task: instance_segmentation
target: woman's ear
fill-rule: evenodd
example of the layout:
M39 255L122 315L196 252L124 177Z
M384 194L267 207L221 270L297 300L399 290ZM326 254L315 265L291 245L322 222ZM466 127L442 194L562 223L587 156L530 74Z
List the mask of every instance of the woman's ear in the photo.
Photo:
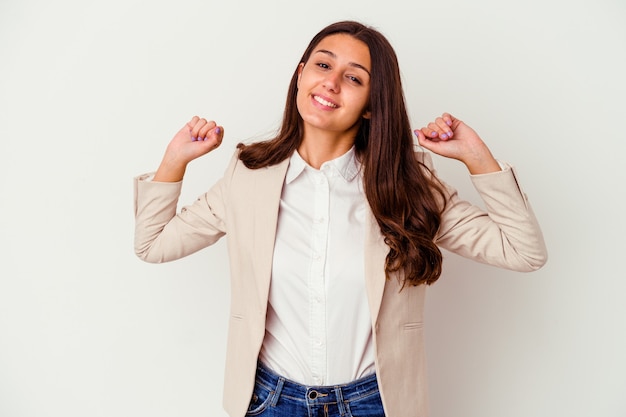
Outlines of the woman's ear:
M371 112L370 110L366 110L363 114L362 117L365 119L370 119L371 117Z
M300 81L302 72L303 71L304 63L302 62L298 65L297 72L297 87L299 88Z

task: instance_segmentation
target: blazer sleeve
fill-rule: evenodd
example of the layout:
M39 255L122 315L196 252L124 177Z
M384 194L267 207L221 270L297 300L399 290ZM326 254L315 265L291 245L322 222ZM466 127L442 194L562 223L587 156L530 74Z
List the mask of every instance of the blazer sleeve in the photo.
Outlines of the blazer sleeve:
M145 174L134 178L134 203L135 225L134 247L136 255L144 261L154 263L168 262L191 254L214 243L226 234L227 200L229 184L238 161L237 151L233 156L224 175L209 191L202 195L192 204L184 207L177 214L177 205L183 182L170 183L147 181L151 174Z
M493 173L471 176L472 182L485 204L486 211L460 198L456 189L443 182L448 199L442 215L441 222L435 241L440 247L465 257L487 264L521 272L527 272L537 270L547 262L547 250L541 230L527 197L520 187L515 169L507 164L501 162L502 171ZM428 165L432 166L431 158L426 158Z

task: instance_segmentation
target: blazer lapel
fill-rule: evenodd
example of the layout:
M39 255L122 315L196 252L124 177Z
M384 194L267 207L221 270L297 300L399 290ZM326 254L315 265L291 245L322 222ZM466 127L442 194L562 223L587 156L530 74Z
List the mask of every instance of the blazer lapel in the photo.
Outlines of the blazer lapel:
M386 281L384 266L389 248L385 243L379 227L375 218L368 205L367 214L365 224L365 277L372 324L375 326L379 313Z
M261 168L255 177L252 202L253 200L253 244L252 249L255 274L260 305L263 309L267 304L269 293L273 256L281 194L285 176L289 163L289 158L280 163L266 168Z

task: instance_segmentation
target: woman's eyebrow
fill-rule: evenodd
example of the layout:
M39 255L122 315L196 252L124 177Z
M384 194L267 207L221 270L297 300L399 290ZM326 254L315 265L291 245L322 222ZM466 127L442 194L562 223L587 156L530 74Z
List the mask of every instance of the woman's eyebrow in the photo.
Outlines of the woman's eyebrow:
M354 62L350 62L347 64L353 67L361 69L371 76L370 72L367 68L360 64ZM327 55L335 59L337 58L336 54L331 51L323 49L320 49L315 51L315 53L322 53Z

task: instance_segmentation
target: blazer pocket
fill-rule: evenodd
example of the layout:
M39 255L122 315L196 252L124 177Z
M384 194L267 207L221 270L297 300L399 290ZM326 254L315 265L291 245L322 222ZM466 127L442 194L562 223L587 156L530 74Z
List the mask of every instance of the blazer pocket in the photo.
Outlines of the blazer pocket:
M403 327L405 331L420 330L423 328L423 322L412 322L410 323L405 323Z
M230 319L235 322L240 322L244 320L244 316L239 314L231 314Z

